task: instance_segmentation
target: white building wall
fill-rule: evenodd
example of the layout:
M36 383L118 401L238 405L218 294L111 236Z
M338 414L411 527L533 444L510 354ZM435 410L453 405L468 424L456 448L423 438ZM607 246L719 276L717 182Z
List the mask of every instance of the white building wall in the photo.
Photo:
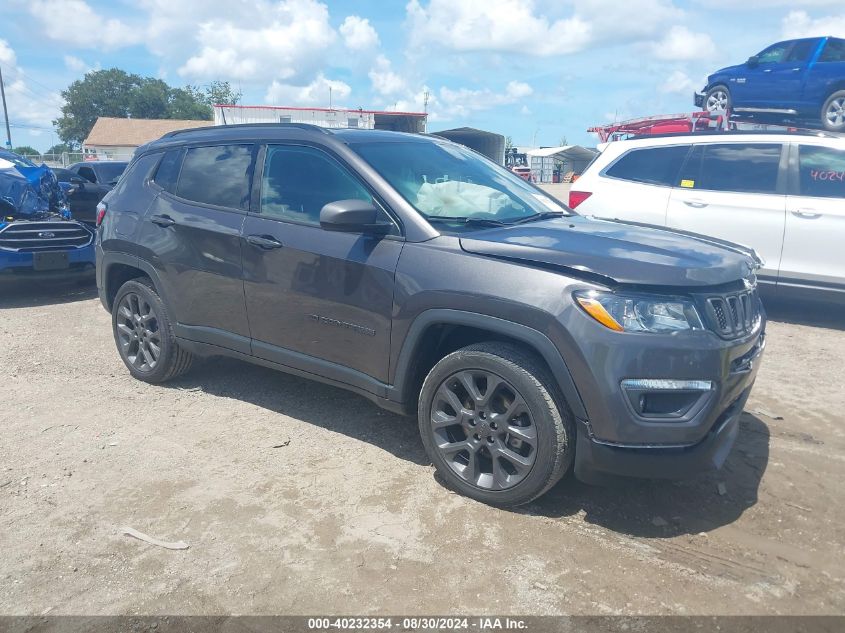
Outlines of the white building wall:
M375 129L375 114L353 110L323 110L270 108L256 107L223 107L214 107L214 125L256 123L305 123L327 128L340 128L357 127L363 129Z

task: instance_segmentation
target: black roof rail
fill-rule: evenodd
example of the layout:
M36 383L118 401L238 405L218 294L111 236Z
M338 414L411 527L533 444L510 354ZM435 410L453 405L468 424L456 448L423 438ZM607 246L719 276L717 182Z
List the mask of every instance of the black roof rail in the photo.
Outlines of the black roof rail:
M200 133L211 130L215 131L228 129L259 128L277 127L286 128L294 128L314 131L327 134L332 133L329 129L312 124L300 123L281 123L269 122L267 123L250 123L236 124L218 125L193 128L188 128L172 131L165 134L160 138L171 138L175 136L190 133Z

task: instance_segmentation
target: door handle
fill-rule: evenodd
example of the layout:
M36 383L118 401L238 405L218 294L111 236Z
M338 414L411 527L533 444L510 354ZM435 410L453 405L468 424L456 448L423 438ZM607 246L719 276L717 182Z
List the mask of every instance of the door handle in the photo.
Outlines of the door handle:
M799 68L793 68L792 71L795 72L799 72L803 69Z
M166 228L175 225L177 222L167 215L153 215L150 219L151 222L161 227Z
M697 199L691 199L689 200L683 200L684 204L690 207L697 208L704 208L708 206L708 203Z
M246 237L247 242L251 244L267 250L279 248L283 247L283 244L274 237L265 235L251 235Z
M815 219L823 216L822 214L815 211L811 209L799 209L792 211L792 214L797 217L808 219Z

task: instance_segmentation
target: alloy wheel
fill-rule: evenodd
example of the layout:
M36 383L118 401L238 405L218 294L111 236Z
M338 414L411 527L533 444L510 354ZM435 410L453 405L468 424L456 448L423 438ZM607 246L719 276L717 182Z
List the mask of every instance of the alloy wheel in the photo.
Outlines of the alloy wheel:
M717 90L708 95L706 106L707 111L712 112L723 111L727 110L729 99L727 92L723 90Z
M119 305L116 324L118 341L122 352L131 365L141 372L149 372L154 370L158 363L161 355L161 335L158 318L150 303L137 293L131 292L123 296Z
M832 100L829 105L825 114L828 123L835 126L841 126L845 121L845 96L837 99Z
M466 482L485 490L506 490L516 485L528 475L535 463L537 450L537 430L525 400L509 382L492 372L480 370L465 370L453 374L440 384L433 399L430 416L435 448L452 470Z

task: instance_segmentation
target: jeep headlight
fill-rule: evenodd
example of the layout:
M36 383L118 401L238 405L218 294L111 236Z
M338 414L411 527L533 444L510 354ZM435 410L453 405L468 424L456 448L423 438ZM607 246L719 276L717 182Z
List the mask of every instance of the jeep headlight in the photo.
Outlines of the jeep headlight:
M577 291L573 296L584 311L604 326L615 331L664 333L704 328L701 319L693 303L681 298L657 297L653 296L592 291Z

